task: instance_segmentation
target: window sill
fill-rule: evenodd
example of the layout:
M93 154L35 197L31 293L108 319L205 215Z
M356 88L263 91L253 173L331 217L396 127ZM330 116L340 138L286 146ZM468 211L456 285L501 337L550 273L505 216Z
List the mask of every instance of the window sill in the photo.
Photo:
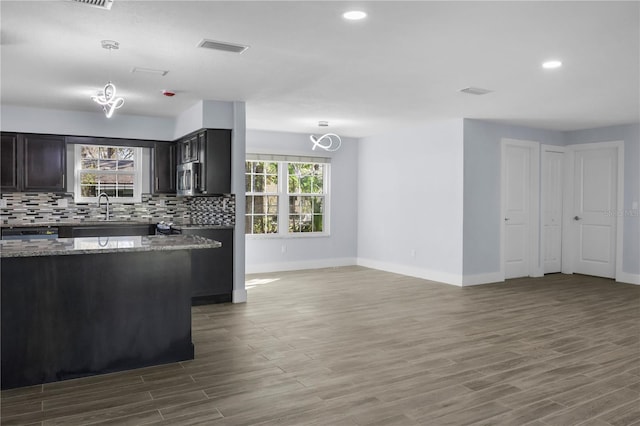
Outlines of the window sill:
M248 240L257 240L280 239L289 239L312 238L326 238L331 236L331 234L327 232L320 233L305 233L269 234L245 234L245 238Z

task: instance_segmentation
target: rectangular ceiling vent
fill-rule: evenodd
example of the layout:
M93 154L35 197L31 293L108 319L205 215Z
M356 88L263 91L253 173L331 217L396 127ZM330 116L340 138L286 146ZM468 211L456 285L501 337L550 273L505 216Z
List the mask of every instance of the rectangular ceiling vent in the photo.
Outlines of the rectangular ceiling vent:
M167 75L169 71L167 70L154 69L148 68L138 67L134 67L131 69L131 73L141 73L157 75L161 76L165 76Z
M205 39L202 39L197 46L203 48L241 54L249 48L249 46L242 45L224 42Z
M490 90L481 88L473 87L466 87L468 88L461 89L460 92L469 94L478 95L482 95L493 92Z
M90 6L107 10L110 10L113 4L113 0L71 0L78 3L80 3L85 4Z

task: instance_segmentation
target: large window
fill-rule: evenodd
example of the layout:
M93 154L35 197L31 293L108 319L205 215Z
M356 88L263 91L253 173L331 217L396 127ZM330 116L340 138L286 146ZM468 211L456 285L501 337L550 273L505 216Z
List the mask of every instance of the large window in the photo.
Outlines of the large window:
M278 233L278 210L279 190L278 179L279 163L275 162L253 161L247 161L245 169L246 191L246 210L245 233L250 234L265 234Z
M141 202L141 148L113 146L85 145L75 145L75 201L80 202L95 202L101 193L106 193L112 202Z
M246 211L245 234L295 235L324 234L328 233L328 186L329 166L328 159L307 157L277 156L249 154L245 169L246 187Z
M324 188L325 164L315 163L301 163L291 162L287 164L288 176L289 232L323 232L324 228L324 205L325 197Z

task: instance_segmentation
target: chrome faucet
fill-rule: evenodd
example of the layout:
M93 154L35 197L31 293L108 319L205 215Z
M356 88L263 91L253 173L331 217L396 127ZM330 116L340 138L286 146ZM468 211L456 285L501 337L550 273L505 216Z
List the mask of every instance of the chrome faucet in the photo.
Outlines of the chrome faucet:
M109 196L104 192L103 192L99 194L98 199L98 207L99 209L101 205L101 201L102 197L105 197L106 199L106 220L108 221L110 217L110 213L109 208L110 205L109 200Z

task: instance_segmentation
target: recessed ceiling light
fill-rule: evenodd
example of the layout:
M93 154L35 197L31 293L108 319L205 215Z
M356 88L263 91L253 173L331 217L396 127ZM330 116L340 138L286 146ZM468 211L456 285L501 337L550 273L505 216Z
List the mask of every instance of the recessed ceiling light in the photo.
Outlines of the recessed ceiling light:
M356 10L352 11L344 12L343 17L348 20L359 20L364 19L367 15L366 13L362 11L357 11Z
M542 65L543 68L548 69L553 69L558 68L562 66L562 62L558 60L551 60L544 62Z

